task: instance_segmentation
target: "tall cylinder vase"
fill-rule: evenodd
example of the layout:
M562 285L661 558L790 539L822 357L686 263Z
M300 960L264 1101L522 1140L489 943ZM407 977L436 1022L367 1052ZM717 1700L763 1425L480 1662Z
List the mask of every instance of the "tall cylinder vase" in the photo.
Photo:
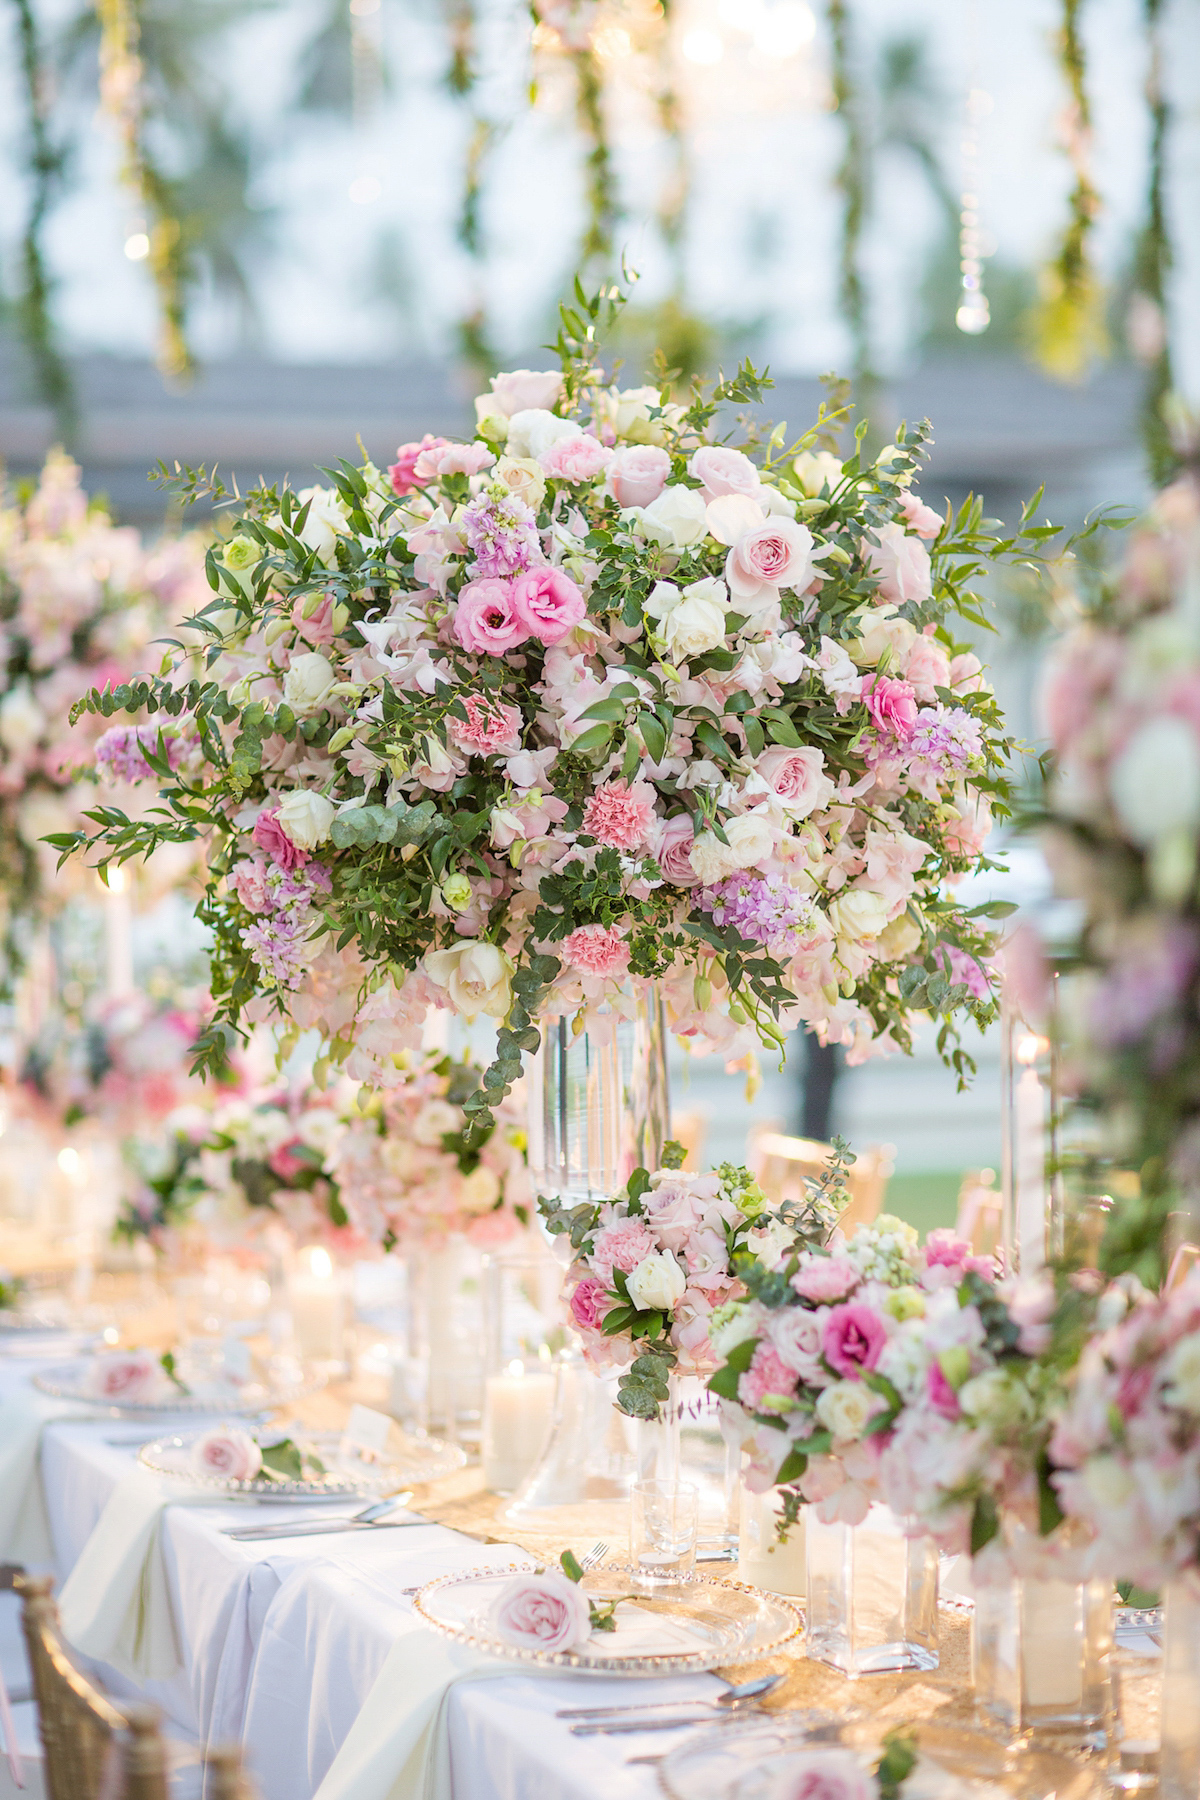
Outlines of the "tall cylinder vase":
M588 1029L576 1033L572 1017L549 1015L540 1021L542 1044L527 1071L529 1160L531 1177L536 1190L574 1204L607 1200L623 1186L635 1167L657 1168L670 1131L664 1008L658 989L641 984L634 996L631 1017L612 1011L591 1017Z
M1176 1577L1167 1586L1165 1596L1163 1690L1161 1712L1161 1767L1159 1784L1161 1800L1197 1800L1200 1795L1200 1576L1190 1571Z

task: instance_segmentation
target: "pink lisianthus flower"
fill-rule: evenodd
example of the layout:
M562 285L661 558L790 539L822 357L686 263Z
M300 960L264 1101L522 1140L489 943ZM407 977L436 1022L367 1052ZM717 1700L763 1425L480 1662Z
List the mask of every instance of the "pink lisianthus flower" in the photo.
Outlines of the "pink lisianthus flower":
M823 1336L823 1352L828 1365L847 1379L859 1377L864 1369L873 1370L889 1337L883 1321L873 1308L861 1302L850 1302L831 1309L825 1321Z
M645 844L654 819L655 790L647 783L636 783L631 786L621 781L604 783L588 798L584 810L582 831L602 844L622 850L632 850Z
M863 678L861 696L875 724L882 730L890 733L902 741L911 734L917 722L918 709L913 688L908 682L871 672Z
M587 975L608 978L623 974L628 967L630 958L629 945L617 928L588 923L577 928L562 942L562 950L570 966Z
M951 1420L957 1419L961 1413L961 1407L956 1390L947 1379L938 1361L934 1360L929 1366L927 1372L927 1394L929 1405L941 1416Z
M278 808L270 808L260 813L255 823L252 836L254 844L266 852L277 866L287 872L306 865L310 860L310 854L292 842L278 821Z
M797 1294L815 1304L833 1304L845 1299L860 1284L861 1276L857 1268L845 1258L820 1256L809 1253L802 1256L800 1266L792 1278L791 1285Z
M513 754L521 748L522 715L517 707L500 702L491 696L458 695L458 701L469 715L465 721L451 715L447 721L447 731L452 743L459 748L478 755Z
M982 965L974 958L956 945L941 945L941 954L951 983L965 985L972 996L981 1000L990 999L991 989L987 974Z
M389 467L388 473L394 493L401 497L426 484L433 476L433 472L417 474L417 460L446 445L447 439L426 434L422 440L398 446L396 463Z
M594 1275L586 1275L576 1286L570 1295L569 1308L575 1323L583 1329L600 1331L604 1317L612 1306L611 1298L603 1282Z
M500 578L487 578L469 582L461 589L453 622L454 635L465 650L500 656L528 638L529 628L517 614L512 602L511 582Z
M511 601L514 613L526 628L527 633L547 645L559 644L587 615L586 601L579 586L559 568L548 565L530 569L512 582Z
M760 1340L747 1370L738 1379L738 1401L752 1413L786 1411L795 1394L797 1376L785 1363L772 1343Z
M614 452L589 433L556 441L538 459L542 468L550 477L574 484L593 480L612 460Z
M657 446L643 445L618 449L608 467L606 481L607 489L622 508L644 507L650 505L664 491L671 469L671 458L665 450Z
M900 502L905 528L917 536L928 541L937 538L944 521L938 513L919 499L910 489L901 496Z

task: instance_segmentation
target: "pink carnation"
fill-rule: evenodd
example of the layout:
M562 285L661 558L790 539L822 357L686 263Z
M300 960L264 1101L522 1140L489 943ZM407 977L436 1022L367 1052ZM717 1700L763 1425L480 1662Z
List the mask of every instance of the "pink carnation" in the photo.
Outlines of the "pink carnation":
M540 465L549 476L572 483L578 483L593 480L612 460L613 452L588 433L575 437L558 439L539 459Z
M642 1260L658 1251L658 1246L644 1222L635 1218L619 1218L601 1229L596 1235L588 1261L593 1272L604 1284L607 1292L612 1286L612 1271L615 1267L627 1274L632 1272Z
M779 1407L766 1405L767 1399L789 1397L795 1394L796 1374L785 1363L771 1343L762 1341L755 1350L749 1367L738 1379L738 1401L751 1412L780 1411Z
M630 956L629 944L615 927L605 927L599 924L587 924L576 929L563 942L562 948L568 962L574 968L586 974L601 977L608 977L622 974L628 967Z
M917 722L918 710L913 688L908 682L871 672L863 678L862 697L872 718L878 727L902 740L911 734Z
M631 787L620 781L605 783L592 794L584 807L583 832L602 844L622 850L631 850L643 845L654 820L654 790L646 783L636 783Z
M253 832L253 842L268 854L278 867L289 872L308 863L310 858L308 853L292 842L278 822L278 809L268 809L260 813L256 821Z
M457 698L469 717L464 721L451 715L447 721L448 736L456 747L479 755L512 754L520 749L522 718L518 708L488 697L461 695Z
M859 1285L860 1273L847 1259L813 1256L803 1263L792 1278L791 1285L797 1294L815 1304L832 1304L845 1298Z
M389 475L394 492L402 497L432 479L433 470L427 473L417 473L417 460L447 443L446 439L427 434L418 442L412 442L399 446L397 453L397 461L389 467Z
M529 634L528 627L517 614L513 605L511 582L497 577L468 582L460 592L452 628L458 641L466 650L501 656L526 639Z
M557 644L586 617L586 603L580 587L559 568L547 565L531 569L517 577L511 587L511 601L514 612L529 634L545 645Z
M578 1326L584 1330L599 1330L607 1313L611 1308L611 1301L604 1283L595 1276L587 1275L579 1282L570 1296L569 1305L572 1316Z
M271 910L275 903L274 893L268 878L268 866L264 856L256 855L235 865L230 878L239 899L248 911L256 914Z
M887 1332L882 1320L870 1306L859 1301L833 1307L826 1319L823 1336L823 1353L828 1364L839 1375L856 1379L863 1370L874 1368L887 1341Z

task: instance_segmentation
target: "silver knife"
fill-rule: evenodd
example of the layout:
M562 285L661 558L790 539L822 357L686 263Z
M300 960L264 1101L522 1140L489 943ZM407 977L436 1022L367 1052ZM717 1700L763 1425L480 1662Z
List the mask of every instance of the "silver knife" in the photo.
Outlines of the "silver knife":
M575 1724L569 1728L572 1735L580 1736L603 1735L624 1735L655 1731L691 1728L707 1723L705 1718L694 1713L685 1716L650 1719L640 1716L636 1719ZM763 1708L744 1707L738 1709L737 1717L760 1716Z
M272 1526L268 1525L222 1528L222 1534L238 1541L251 1541L298 1536L397 1529L429 1525L434 1522L424 1519L411 1519L395 1521L382 1520L326 1519L309 1520Z

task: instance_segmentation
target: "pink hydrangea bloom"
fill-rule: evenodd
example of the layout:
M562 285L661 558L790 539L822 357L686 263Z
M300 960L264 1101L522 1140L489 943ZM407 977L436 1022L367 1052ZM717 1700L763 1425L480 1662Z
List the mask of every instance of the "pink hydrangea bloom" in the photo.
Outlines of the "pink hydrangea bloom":
M465 721L451 715L447 721L448 736L458 748L480 755L511 754L520 749L522 717L519 709L488 696L460 695L457 699L469 716Z
M773 1344L765 1341L758 1344L748 1369L740 1376L738 1384L738 1400L751 1412L780 1411L781 1407L769 1405L769 1400L789 1398L795 1394L796 1375L783 1361Z
M832 1304L845 1299L859 1284L861 1277L856 1267L845 1258L816 1256L801 1258L801 1265L793 1277L791 1284L796 1293L815 1304Z
M547 645L559 644L587 615L586 601L580 587L559 568L548 565L534 568L517 577L512 586L512 603L515 614L522 621L530 635Z
M401 445L397 451L397 461L389 467L388 473L394 492L401 497L426 484L433 476L434 470L424 473L417 473L417 460L446 445L447 439L426 434L422 440ZM423 466L428 470L428 459Z
M630 786L620 781L604 783L590 796L584 808L583 831L600 843L622 850L632 850L644 844L654 819L654 790L649 784L639 783Z
M586 974L601 977L610 977L624 973L629 964L630 950L627 941L615 927L605 927L599 924L589 924L577 928L563 941L562 950L570 966Z
M256 821L253 832L253 842L268 854L279 867L287 872L305 865L310 861L309 853L292 842L278 822L278 808L261 811Z
M860 1302L851 1302L833 1308L826 1318L823 1335L823 1353L830 1367L843 1377L858 1378L864 1369L873 1370L887 1341L887 1330L882 1320L872 1307Z

